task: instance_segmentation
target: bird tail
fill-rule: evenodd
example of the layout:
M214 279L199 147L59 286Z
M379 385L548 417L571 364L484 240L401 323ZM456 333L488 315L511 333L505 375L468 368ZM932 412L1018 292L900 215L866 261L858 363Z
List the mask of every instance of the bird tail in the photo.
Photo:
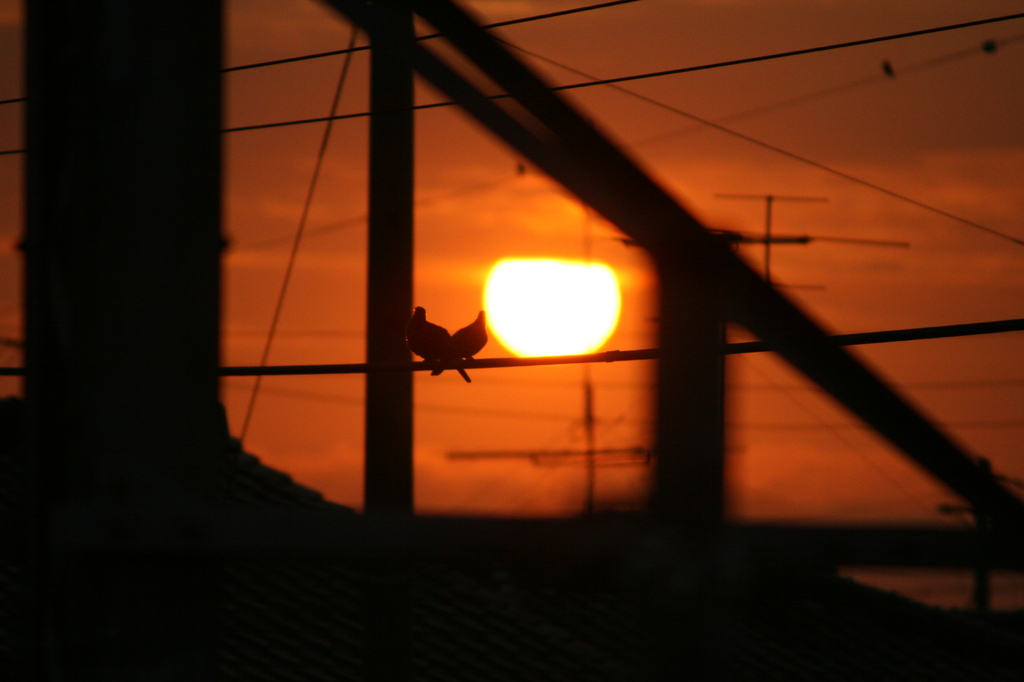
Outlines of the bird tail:
M471 383L471 379L464 369L460 368L457 368L457 370L463 378L467 383Z

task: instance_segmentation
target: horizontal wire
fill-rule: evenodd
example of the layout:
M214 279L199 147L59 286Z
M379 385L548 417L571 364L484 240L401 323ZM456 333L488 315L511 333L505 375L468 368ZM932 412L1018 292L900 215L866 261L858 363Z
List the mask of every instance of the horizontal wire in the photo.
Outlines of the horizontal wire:
M521 176L522 172L516 171L515 173L501 178L466 186L453 190L435 195L416 199L413 206L417 209L424 209L462 195L493 189ZM367 213L357 216L351 216L347 218L308 229L306 233L306 238L329 232L365 224L368 219ZM240 245L240 249L258 249L286 242L291 238L287 236L280 236L263 239Z
M854 429L873 430L873 427L867 424L853 423L834 423L816 422L814 423L739 423L727 424L725 426L740 429L805 431L841 429ZM939 421L933 422L938 426L949 428L976 429L1024 428L1024 420L978 420L974 421L967 421L949 422Z
M660 349L643 349L628 351L615 350L581 355L481 359L458 362L426 362L365 363L338 365L304 365L269 367L222 367L219 372L221 376L255 376L260 373L279 375L326 374L350 374L374 371L420 371L457 368L472 369L610 362L658 359ZM956 337L1024 330L1024 318L998 321L837 335L830 338L834 343L841 346ZM734 354L771 351L770 347L762 341L724 344L723 354Z
M367 45L346 49L329 51L236 66L221 69L221 73L226 73L265 67L333 56L368 50L371 46ZM483 25L481 28L488 29L518 24L573 14L635 2L638 0L614 0L614 1L526 17ZM421 36L417 36L416 40L420 41L444 37L440 32Z
M764 55L620 77L556 86L553 90L576 89L699 71L815 53L901 39L1024 18L1024 13L1014 14L896 34ZM347 50L338 50L258 63L225 68L224 72L234 71L344 54L353 51L367 50L370 46L362 46ZM245 126L225 129L221 132L235 132L291 125L297 125L367 116L369 112L356 114L296 120L255 126ZM490 28L518 23L632 2L637 0L620 0L602 4L487 25L482 28ZM418 106L413 109L452 106L455 101ZM5 104L26 101L25 96L6 100L0 100L0 104ZM436 38L443 34L432 34L418 39ZM12 150L4 153L21 153L25 150Z
M871 44L908 38L988 24L1024 18L1024 12L997 17L883 36L771 54L712 63L701 65L646 73L554 87L551 90L566 90L599 85L608 85L625 82L666 76L724 67L753 63Z
M760 147L805 164L912 205L1022 246L1024 246L1024 240L994 229L950 212L852 175L777 146L760 140L708 119L693 114L663 102L618 85L616 79L600 80L582 71L534 53L501 40L508 46L531 56L591 79L593 84L604 84L618 91L701 124ZM552 88L553 90L566 89L570 86L563 88Z
M895 77L940 65L980 53L992 53L987 47L989 43L999 47L1024 39L1024 34L1018 34L1006 38L986 42L976 47L961 50L907 66L901 66L892 77L883 72L870 76L763 105L726 115L716 119L716 123L723 124L745 119L813 101L825 97L845 92L871 84L891 80ZM701 124L695 124L682 129L659 134L631 143L632 147L650 144L704 129ZM553 61L539 55L533 55L539 59L551 63ZM575 69L555 63L556 66L575 72Z
M789 57L911 37L927 34L960 29L972 26L1024 18L1024 13L1017 14L958 24L939 27L848 42L720 62L607 79L598 79L586 76L592 80L577 83L551 87L553 91L587 88L602 85L611 85L621 82L659 77ZM311 118L223 129L222 132L237 132L293 125L299 125L326 121L328 118ZM415 110L457 105L453 100L431 104L414 106ZM369 116L370 111L341 115L334 120ZM492 96L491 100L509 98L507 94ZM562 67L580 73L570 67ZM517 47L521 51L531 54L527 51Z
M863 179L729 128L715 122L617 85L619 82L738 64L822 51L951 30L1024 17L1023 13L995 18L833 45L744 59L628 77L609 79L598 79L578 70L503 41L507 46L593 80L584 83L553 87L553 91L572 89L597 85L607 85L619 91L704 125L849 181L925 210L1024 247L1024 240ZM307 123L329 121L333 117L245 126L226 129L222 132L239 132ZM451 106L456 102L449 101L415 106L414 110ZM336 118L355 118L369 116L369 111L343 115ZM509 95L498 95L490 99L506 99Z
M372 372L432 371L439 369L475 369L613 362L659 359L660 349L641 349L625 351L614 350L588 354L552 356L474 359L455 362L429 361L304 365L222 367L218 369L218 376L256 376L263 375L286 376L344 374L358 374ZM836 335L829 337L838 346L861 345L916 340L939 339L1018 331L1024 331L1024 317L1007 320ZM771 351L770 347L762 341L724 344L723 351L725 355ZM23 367L0 367L0 376L20 376L25 373Z
M570 421L579 419L577 415L553 413L465 407L454 405L443 405L427 403L416 403L417 410L485 416L560 421ZM869 426L853 422L810 422L802 423L735 422L725 424L730 429L777 430L805 431L839 429L870 429ZM264 391L285 396L358 406L363 405L365 401L360 397L281 387L263 387ZM1024 420L1006 419L1008 420L974 420L943 422L939 423L943 427L971 429L975 428L984 429L1017 428L1024 427ZM246 390L245 386L228 384L229 389ZM638 448L617 449L616 452L632 451ZM586 454L583 450L578 454ZM644 420L630 420L639 422Z
M416 402L416 410L426 411L484 416L508 418L533 419L551 421L570 421L578 418L574 415L564 414L481 408L465 407ZM366 403L364 397L346 396L338 394L270 386L264 386L261 390L268 393L291 397L304 398L318 401L362 406ZM228 388L236 390L248 390L247 386L231 383L227 383Z

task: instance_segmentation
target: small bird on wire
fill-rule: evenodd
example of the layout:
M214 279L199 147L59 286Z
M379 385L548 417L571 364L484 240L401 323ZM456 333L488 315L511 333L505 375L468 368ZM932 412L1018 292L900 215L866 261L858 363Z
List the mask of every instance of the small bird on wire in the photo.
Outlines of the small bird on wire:
M424 307L416 307L406 329L406 342L411 352L427 361L452 361L460 358L454 354L451 335L445 328L427 321ZM468 383L472 381L461 367L456 369ZM436 369L431 372L432 377L441 374L444 369Z

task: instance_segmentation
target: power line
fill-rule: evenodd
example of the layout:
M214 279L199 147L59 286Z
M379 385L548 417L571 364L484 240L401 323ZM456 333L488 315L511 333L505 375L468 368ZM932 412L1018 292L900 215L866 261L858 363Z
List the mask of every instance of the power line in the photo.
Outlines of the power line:
M296 62L317 59L369 50L371 46L367 45L357 47L353 45L345 49L315 53L292 57L222 68L220 73L228 73ZM482 26L484 30L553 18L637 2L639 0L614 0L606 2L559 11L541 14L493 23ZM27 97L23 96L4 100L0 100L0 105L10 104L27 101ZM434 39L444 36L440 32L416 37L418 41ZM11 153L24 153L25 150L11 150L0 154Z
M733 424L727 425L736 428L763 430L789 430L793 431L806 430L861 429L873 429L870 425L855 423L759 423ZM1024 428L1024 420L977 420L975 421L945 422L934 422L938 426L949 428L978 429L995 429L1006 428L1011 429Z
M456 414L462 414L491 417L529 419L564 422L573 419L573 415L567 415L552 413L466 407L416 402L416 410ZM324 402L347 404L355 406L363 406L366 401L362 398L315 391L267 386L263 386L263 392ZM246 387L228 383L229 388L244 391Z
M878 74L819 90L737 112L718 118L716 122L722 124L744 119L785 108L809 102L827 96L845 92L870 84L893 79L883 72ZM992 46L999 47L1024 39L1024 34L1018 34L1005 39L984 41L980 46L956 51L898 69L897 75L914 72L974 55L980 52L990 54L995 51ZM631 143L632 146L646 145L684 134L703 129L703 125L697 124L678 130L660 134Z
M750 63L868 44L963 28L978 25L1011 20L1024 17L1024 13L910 32L798 50L727 61L606 79L599 79L567 66L501 40L501 42L520 51L591 79L583 82L552 87L553 91L576 89L605 85L613 85L620 82L652 78ZM322 122L329 119L321 117L222 129L222 132L237 132L318 122ZM414 110L452 106L456 104L453 100L416 106ZM369 112L358 113L335 116L334 120L364 117L369 116ZM504 99L509 95L494 95L491 99ZM635 94L631 91L623 89L624 93Z
M554 87L553 91L574 89L599 85L610 85L625 82L666 76L724 67L753 63L871 44L966 28L976 26L1024 18L1024 12L998 17L908 32L852 41L740 59L724 61L689 67L651 72L646 73Z
M220 367L218 376L253 376L268 375L281 376L347 374L375 372L432 371L436 369L476 369L592 363L604 363L659 359L660 349L643 349L626 351L614 350L576 355L477 359L455 362L431 362L425 361L378 363ZM961 337L1005 332L1024 331L1024 318L995 321L847 334L830 336L831 341L838 346L844 346ZM727 355L771 351L771 347L759 341L724 344L722 352ZM24 368L0 368L0 375L24 375Z
M583 88L658 77L777 59L911 37L1022 18L1024 13L1009 15L903 33L759 56L620 77L609 79L594 79L584 82L553 87L555 91ZM224 133L248 131L366 117L371 113L367 111L352 114L336 115L221 129ZM226 68L224 71L233 71L343 54L349 54L354 51L367 50L369 45L356 48L319 53L297 57ZM622 0L613 2L493 24L483 27L489 28L595 9L637 0ZM415 106L414 111L456 105L453 101L435 103ZM518 47L510 45L523 52L578 73L578 71ZM24 153L24 149L0 151L0 155ZM24 101L25 97L1 101L0 104ZM419 38L424 39L437 37L442 34L434 34ZM686 116L704 123L701 119L679 112ZM507 95L497 95L493 99L507 98ZM631 91L622 89L626 93L639 96Z
M488 29L524 23L568 15L635 2L638 0L617 0L560 11L536 15L484 25L482 28ZM371 47L367 45L345 49L310 54L293 57L223 68L220 72L225 73L322 58L367 50ZM443 37L442 33L435 33L416 37L418 41L428 40Z
M521 165L514 174L497 179L466 186L432 196L417 199L414 203L415 208L424 208L460 196L493 189L515 179L523 174ZM313 235L364 224L368 219L368 214L361 214L309 229L305 233L307 238ZM287 241L288 237L272 237L243 245L244 248L258 248L275 245Z
M505 44L522 52L583 76L595 79L592 84L604 84L616 90L724 133L852 182L884 194L891 197L1020 245L1024 247L1024 239L1020 239L897 192L845 172L732 129L710 120L690 113L668 104L616 84L623 79L597 80L594 76L505 42ZM567 89L571 86L563 86L552 90ZM1012 17L1024 16L1023 14Z
M930 512L932 509L909 490L897 479L866 454L858 445L847 438L839 431L839 426L827 423L818 413L797 397L795 393L782 388L783 393L790 401L815 420L817 426L826 430L837 440L845 446L878 474L888 481L892 487L920 508ZM767 373L749 362L747 366L753 369L772 385L776 384ZM758 429L759 425L744 424L742 428L751 429ZM732 424L733 429L740 425Z
M384 371L432 371L436 369L477 369L627 361L654 360L661 356L658 348L626 351L613 350L579 355L477 359L454 363L418 361L411 362L334 364L266 367L222 367L219 371L220 376L351 374ZM832 342L840 346L958 337L1003 332L1024 331L1024 318L998 321L849 334L832 336ZM724 344L723 354L733 354L771 351L767 344L756 341Z
M613 79L599 79L587 73L506 42L500 41L509 46L531 56L591 79L585 83L553 87L553 91L600 85L606 85L641 100L753 144L925 210L1023 246L1024 240L994 229L950 212L813 160L737 131L710 120L695 115L668 104L617 85L621 81L673 74L795 55L914 36L1024 17L1024 13L1007 16L858 41L740 60ZM225 129L221 132L237 132L368 116L369 111L338 116L245 126ZM414 106L414 111L454 105L451 101ZM508 98L508 95L497 95L490 99Z
M1015 388L1024 386L1024 378L1019 379L979 380L959 380L924 382L902 382L890 384L895 388L906 390L963 390L1005 388ZM821 388L815 385L779 384L768 385L764 384L733 384L728 387L737 390L761 391L770 390L780 390L785 391L796 390L812 392L824 392ZM631 387L642 387L642 384L631 384ZM568 388L570 384L564 381L564 386Z
M328 122L325 129L296 233L290 254L278 299L274 311L260 363L261 367L266 366L288 287L301 240L328 145L333 122ZM243 442L250 423L261 384L262 376L257 375L239 437ZM330 109L332 115L337 109L351 63L351 52L344 61ZM358 29L353 25L350 41L350 47L354 45L358 34Z

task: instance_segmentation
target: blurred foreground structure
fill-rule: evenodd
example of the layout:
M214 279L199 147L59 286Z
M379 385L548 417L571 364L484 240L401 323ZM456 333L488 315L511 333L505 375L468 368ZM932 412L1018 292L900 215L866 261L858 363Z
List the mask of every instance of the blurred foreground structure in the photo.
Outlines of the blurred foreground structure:
M766 679L869 674L838 654L860 635L866 651L880 640L917 629L965 646L901 646L873 672L900 664L937 678L953 667L967 678L1019 679L1023 666L1015 638L892 600L812 572L847 564L1024 568L1024 505L745 265L590 125L455 7L447 2L375 3L335 0L329 3L370 34L374 50L397 69L414 69L514 149L652 252L661 276L656 475L649 513L633 517L551 521L420 518L405 504L413 482L391 465L411 458L399 439L367 446L368 472L382 456L379 495L363 516L324 502L247 458L227 436L217 399L220 230L220 8L217 3L29 2L26 413L6 420L4 609L8 679L469 679ZM723 327L728 321L740 323L970 504L979 520L977 533L913 529L736 527L723 519ZM450 52L441 54L409 39L410 10L443 34ZM405 387L383 381L374 394L379 414L407 414ZM832 633L837 643L806 641L814 631ZM503 102L487 98L481 84L510 95ZM777 657L770 636L792 653Z

